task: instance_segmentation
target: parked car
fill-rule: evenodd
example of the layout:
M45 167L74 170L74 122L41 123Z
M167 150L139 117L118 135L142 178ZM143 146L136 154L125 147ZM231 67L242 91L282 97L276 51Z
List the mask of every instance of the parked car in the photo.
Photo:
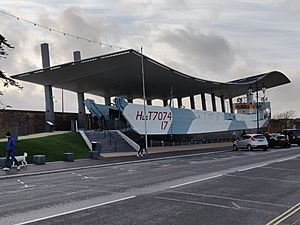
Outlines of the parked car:
M269 135L269 139L267 136L268 143L268 147L271 148L278 146L287 148L290 147L290 144L288 140L285 135L278 133L274 133Z
M236 151L240 149L245 149L249 150L258 149L262 149L266 151L268 148L268 142L265 136L261 134L244 134L246 135L242 135L241 138L240 138L233 143L233 150Z
M286 135L287 138L290 144L298 144L296 145L300 146L300 129L287 129L282 131L282 134Z

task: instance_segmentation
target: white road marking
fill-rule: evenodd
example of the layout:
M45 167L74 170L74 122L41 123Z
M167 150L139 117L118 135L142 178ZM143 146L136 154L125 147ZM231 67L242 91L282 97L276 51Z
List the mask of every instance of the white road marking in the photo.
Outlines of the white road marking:
M299 184L300 183L299 181L291 180L284 179L270 178L263 177L249 176L240 175L230 174L224 174L224 176L233 177L241 178L245 178L255 180L262 180L273 181L277 181L291 183Z
M110 201L94 205L78 209L57 214L45 217L39 218L37 219L24 222L22 222L14 225L23 225L32 223L37 222L43 221L44 220L53 218L57 217L74 213L89 209L95 208L97 207L106 205L114 203L131 199L137 197L135 196L131 196L127 197Z
M217 204L206 202L197 201L189 200L178 199L165 197L155 196L153 196L154 198L171 201L180 202L195 204L207 206L222 208L238 210L244 210L249 211L262 213L273 214L273 211L259 209L248 207L242 207L238 208L230 206Z
M246 168L238 170L238 172L241 172L253 169L265 166L269 165L267 164L260 164L262 165L258 165Z
M281 162L294 159L298 158L298 156L293 156L291 157L282 159L275 161L277 162Z
M223 205L215 204L204 202L200 202L196 201L186 200L171 198L165 197L155 196L154 198L165 200L178 202L182 202L196 204L215 207L222 208L231 209L234 207Z
M237 208L242 208L234 202L231 203Z
M71 174L76 176L81 177L82 180L87 179L90 177L86 176L72 172Z
M298 211L300 210L300 203L298 203L298 204L289 209L279 216L274 219L265 225L277 225L284 221L285 220L290 217Z
M236 201L250 203L258 204L263 205L273 206L280 207L285 207L283 208L289 207L288 205L280 204L275 204L267 202L255 201L247 199L243 199L237 198L228 197L216 195L212 195L197 193L193 193L182 191L168 191L171 193L175 193L187 195L196 196L212 198L223 199L231 201Z
M24 185L24 187L19 187L22 189L28 188L35 187L35 185Z
M26 184L22 181L19 179L16 180L21 184L25 186L19 188L23 188L32 187L36 185L30 186Z
M169 187L170 189L180 187L185 185L192 184L194 183L203 181L215 178L222 176L223 176L223 174L220 174L213 176L200 179L184 183L176 185Z

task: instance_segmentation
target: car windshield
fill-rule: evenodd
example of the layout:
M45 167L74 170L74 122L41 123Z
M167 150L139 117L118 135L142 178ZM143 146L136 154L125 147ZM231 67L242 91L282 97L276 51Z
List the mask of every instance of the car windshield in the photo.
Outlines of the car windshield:
M265 139L265 136L261 135L254 135L254 138L257 139Z
M294 136L300 136L300 130L293 130L289 132L289 135Z
M279 140L284 140L285 138L285 136L281 135L276 138Z
M242 140L249 139L250 139L251 136L247 135L243 135L242 138Z

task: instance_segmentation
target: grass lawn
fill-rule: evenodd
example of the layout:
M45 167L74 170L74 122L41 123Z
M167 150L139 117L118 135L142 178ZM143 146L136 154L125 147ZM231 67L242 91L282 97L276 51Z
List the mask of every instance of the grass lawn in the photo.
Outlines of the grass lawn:
M61 161L63 158L63 153L70 152L74 153L75 160L78 159L87 158L89 150L79 133L73 132L45 137L31 139L19 140L17 141L16 146L15 155L23 155L24 152L27 152L28 155L27 160L28 163L32 163L32 156L40 154L46 156L46 162L57 161ZM0 156L5 158L5 142L0 142Z

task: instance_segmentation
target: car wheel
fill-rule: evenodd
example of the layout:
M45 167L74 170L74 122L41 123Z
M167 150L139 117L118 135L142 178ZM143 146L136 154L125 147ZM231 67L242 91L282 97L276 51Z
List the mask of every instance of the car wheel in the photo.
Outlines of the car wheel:
M248 145L247 146L247 150L251 151L252 150L253 150L252 146L250 144Z
M262 150L267 151L268 149L268 147L266 146L262 148L264 149Z
M238 149L236 145L233 145L233 151L238 151Z

